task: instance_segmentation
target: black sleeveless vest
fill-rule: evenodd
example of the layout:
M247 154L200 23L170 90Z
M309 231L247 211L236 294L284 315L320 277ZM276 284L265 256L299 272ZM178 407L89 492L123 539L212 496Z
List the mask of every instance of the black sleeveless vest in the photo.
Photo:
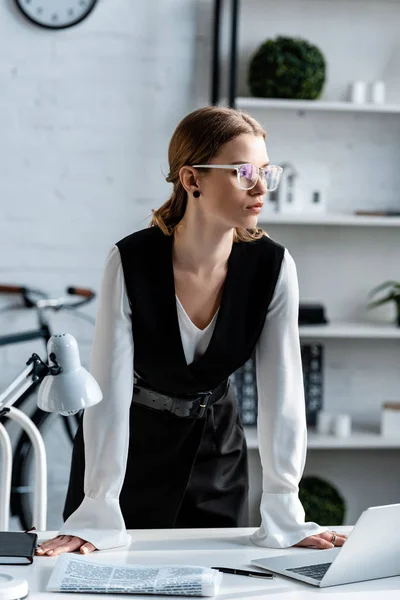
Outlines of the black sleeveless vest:
M270 302L273 296L284 254L284 248L266 236L254 242L234 242L228 262L228 269L219 311L210 343L204 355L198 360L187 365L181 339L176 304L172 257L173 236L165 236L158 227L152 227L131 234L117 243L120 253L125 281L132 312L132 329L134 344L134 366L136 373L157 391L173 394L197 393L215 388L246 362L251 356L263 327Z

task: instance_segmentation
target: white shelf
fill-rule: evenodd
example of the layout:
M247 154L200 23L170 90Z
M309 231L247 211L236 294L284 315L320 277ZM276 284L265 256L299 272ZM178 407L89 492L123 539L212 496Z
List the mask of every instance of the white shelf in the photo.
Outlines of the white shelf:
M340 213L333 213L311 214L307 213L287 214L271 213L271 214L262 214L259 225L265 227L272 225L297 225L350 226L385 227L400 227L400 217L380 216L369 216Z
M299 327L300 337L303 339L343 338L360 339L400 339L400 328L393 324L358 323L352 322L333 322L333 323L314 325L303 325Z
M369 103L361 104L356 104L351 102L341 101L303 100L279 99L271 99L252 97L237 97L235 102L237 107L241 109L282 109L302 111L320 111L343 112L355 112L389 114L395 114L400 113L400 105L396 104L381 104L383 105Z
M396 438L383 437L380 433L360 430L355 430L348 438L341 438L330 435L322 435L318 434L314 431L309 430L308 435L308 449L319 449L323 450L340 449L400 449L400 435ZM257 427L244 427L247 444L249 450L253 450L258 449Z

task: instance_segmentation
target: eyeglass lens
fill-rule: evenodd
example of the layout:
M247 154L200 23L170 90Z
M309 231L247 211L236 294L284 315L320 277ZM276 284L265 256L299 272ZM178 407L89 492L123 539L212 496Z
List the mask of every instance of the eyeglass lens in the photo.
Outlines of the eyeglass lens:
M250 189L255 186L258 180L259 176L259 170L254 165L250 164L245 164L240 166L239 171L239 184L242 189ZM272 167L267 167L264 171L264 182L268 190L274 190L277 186L279 182L279 169Z
M257 181L259 176L258 171L254 165L250 164L245 164L240 166L239 173L239 182L242 189L249 189L253 187Z

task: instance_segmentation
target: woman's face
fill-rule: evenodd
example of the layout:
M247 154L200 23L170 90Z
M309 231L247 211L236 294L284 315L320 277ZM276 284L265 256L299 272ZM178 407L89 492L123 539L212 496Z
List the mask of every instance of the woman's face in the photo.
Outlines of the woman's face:
M199 190L201 194L199 199L192 199L198 203L200 210L204 210L224 227L232 228L237 227L249 229L256 227L258 218L266 191L265 182L260 177L252 190L244 190L239 188L237 180L237 171L233 169L211 169L207 171L196 169L196 177ZM269 162L264 137L251 134L242 134L221 147L218 153L210 160L208 164L223 165L250 163L258 167L265 167Z

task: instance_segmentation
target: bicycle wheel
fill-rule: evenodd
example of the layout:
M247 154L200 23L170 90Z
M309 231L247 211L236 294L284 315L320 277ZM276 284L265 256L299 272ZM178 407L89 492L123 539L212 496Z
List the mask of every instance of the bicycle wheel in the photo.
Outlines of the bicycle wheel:
M71 435L75 436L80 417L76 415L71 417L64 417L55 413L49 413L36 409L31 418L39 430L44 440L47 453L48 476L47 489L48 496L47 519L47 530L58 530L63 523L62 514L68 485L72 451ZM34 482L34 452L29 439L24 432L18 440L14 455L13 483L12 488L12 510L18 517L24 530L36 526L33 522ZM66 427L65 419L68 423L68 427Z

